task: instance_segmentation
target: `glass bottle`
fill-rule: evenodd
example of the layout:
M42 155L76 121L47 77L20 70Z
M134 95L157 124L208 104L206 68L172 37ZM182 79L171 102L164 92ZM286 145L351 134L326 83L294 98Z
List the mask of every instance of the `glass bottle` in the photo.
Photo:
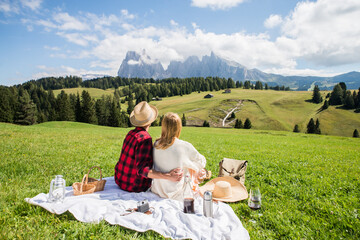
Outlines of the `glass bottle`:
M259 188L255 188L250 190L250 196L248 202L249 207L254 210L256 210L261 208L261 194Z
M188 174L186 174L185 179L185 183L183 196L184 204L184 213L195 213L194 204L194 194L191 185L190 175Z
M63 202L63 201L65 197L65 189L66 183L62 175L57 175L56 174L55 179L52 180L50 184L50 189L48 197L48 202L55 202L55 203L59 202Z

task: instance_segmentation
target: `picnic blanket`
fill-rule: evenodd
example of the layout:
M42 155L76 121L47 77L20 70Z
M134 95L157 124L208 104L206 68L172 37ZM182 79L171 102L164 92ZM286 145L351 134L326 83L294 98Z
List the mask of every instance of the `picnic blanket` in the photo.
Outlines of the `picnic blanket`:
M116 184L113 177L108 176L104 191L96 192L92 194L74 196L72 187L66 187L66 197L62 203L48 203L47 198L48 194L41 193L34 197L25 199L28 203L42 207L52 213L61 214L67 211L73 214L76 219L82 222L91 223L98 223L103 220L113 225L119 225L140 232L152 230L166 237L176 239L249 239L249 234L231 207L224 203L220 202L214 205L214 218L208 218L204 216L202 207L203 201L201 197L196 198L195 203L195 214L187 214L183 213L183 203L175 200L164 199L149 191L138 193L132 193L121 190ZM137 208L137 202L145 199L149 200L149 204L153 209L153 213L149 215L138 212L134 212L128 215L123 215L128 208Z

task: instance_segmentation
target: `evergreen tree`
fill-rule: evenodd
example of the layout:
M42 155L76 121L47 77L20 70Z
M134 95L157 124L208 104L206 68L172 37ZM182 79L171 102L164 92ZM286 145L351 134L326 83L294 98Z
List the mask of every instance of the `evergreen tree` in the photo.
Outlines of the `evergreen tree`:
M244 89L250 89L251 87L251 82L249 81L245 81L244 84Z
M311 118L307 126L307 133L311 134L315 133L315 124L313 118Z
M236 117L234 112L232 112L230 118L233 119Z
M107 126L108 122L108 117L110 117L106 115L107 110L106 108L106 104L104 94L101 99L97 99L95 103L95 107L96 115L98 120L98 124L100 125Z
M243 128L243 124L241 120L237 119L236 118L235 126L234 127L238 129L239 129Z
M335 85L329 99L329 104L332 105L339 105L343 104L343 90L339 83L336 85Z
M232 78L228 78L227 84L227 88L235 88L236 87L235 83Z
M255 85L255 89L258 90L263 90L263 85L261 81L256 81Z
M128 104L127 113L130 115L134 108L133 97L131 93L130 92L128 99Z
M344 103L345 108L349 109L353 109L355 108L355 104L353 96L351 93L351 91L347 91L345 98Z
M80 97L79 93L77 93L75 107L75 120L78 122L83 122L82 117L82 111Z
M37 110L36 106L30 98L30 97L27 91L22 89L19 93L19 98L18 103L19 103L15 118L15 123L23 125L32 125L36 123L37 121Z
M268 90L269 88L269 87L267 83L265 83L265 90Z
M294 127L293 132L298 133L300 132L298 124L297 123Z
M12 108L11 101L11 93L8 88L6 88L2 86L0 86L0 122L7 122L12 123L14 118L14 112Z
M82 117L81 115L82 122L93 124L96 124L97 122L96 114L95 109L95 105L93 100L90 95L87 91L83 90L81 98L82 98L81 103L81 107Z
M342 95L343 99L345 99L346 95L347 87L345 83L344 82L340 82L339 84L342 90L343 96Z
M186 118L184 113L183 112L182 121L182 126L186 126Z
M322 110L324 110L328 109L329 105L328 100L325 100L323 106L322 105Z
M315 129L315 134L321 134L320 125L319 119L316 120Z
M70 102L68 96L63 89L59 95L58 95L56 100L57 104L56 103L57 109L56 108L57 116L57 120L60 121L74 121L75 119L75 115L71 107Z
M355 129L353 133L353 137L355 138L359 138L359 133L357 129Z
M318 86L319 85L315 85L313 92L312 102L317 103L317 104L322 102L323 100L321 95L320 90Z
M208 123L206 120L203 122L203 127L210 127L209 121Z
M252 127L252 126L251 122L249 118L246 118L244 125L244 129L251 129Z
M54 94L52 90L49 90L48 93L49 110L48 111L48 120L51 121L55 121L57 120L56 105L56 99Z
M122 125L122 121L121 117L120 110L117 105L116 103L116 99L114 98L111 104L110 114L108 122L109 126L116 127L120 127Z

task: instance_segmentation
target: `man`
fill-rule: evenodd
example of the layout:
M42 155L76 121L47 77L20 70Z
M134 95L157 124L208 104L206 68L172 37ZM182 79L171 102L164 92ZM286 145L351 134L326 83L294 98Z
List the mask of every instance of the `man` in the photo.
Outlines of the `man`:
M152 152L153 148L152 143L152 139L148 131L152 122L155 121L158 115L158 111L155 107L148 104L147 102L143 101L136 105L130 116L130 121L132 125L136 127L135 129L130 131L125 138L119 160L115 167L115 173L114 177L117 184L121 189L131 192L139 192L146 191L151 185L152 179L166 179L172 181L180 181L183 174L180 168L174 169L168 173L162 173L151 169L153 165L153 159Z

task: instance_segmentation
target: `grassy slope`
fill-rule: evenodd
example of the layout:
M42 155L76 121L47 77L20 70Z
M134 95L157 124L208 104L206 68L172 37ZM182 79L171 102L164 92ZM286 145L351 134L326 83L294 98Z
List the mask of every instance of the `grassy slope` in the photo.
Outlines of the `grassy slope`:
M260 186L263 198L262 209L258 211L251 211L247 206L246 201L230 204L253 239L303 238L308 239L360 239L360 201L360 158L358 153L359 139L330 136L308 135L289 132L185 127L182 132L181 139L191 142L207 159L207 167L217 176L218 162L224 157L249 160L249 165L246 175L246 187ZM112 176L114 167L119 155L123 139L129 129L103 127L78 123L60 122L50 122L42 124L26 127L0 123L0 210L0 239L25 238L41 239L58 238L148 239L161 238L154 232L139 233L120 227L112 226L104 222L97 224L86 224L78 222L71 214L67 213L59 216L51 214L39 207L32 206L24 201L24 197L31 197L41 192L48 192L48 185L55 174L63 174L68 185L80 180L89 167L95 165L101 165L105 177ZM160 127L151 127L150 132L154 139L160 135Z
M158 102L150 102L159 109L160 115L170 111L175 112L181 115L184 113L189 120L189 124L202 124L203 120L209 120L212 125L220 124L222 119L226 114L219 109L228 110L236 106L236 101L244 100L239 112L236 112L236 117L240 119L244 122L246 118L250 119L254 129L273 130L281 130L292 131L295 125L298 124L302 132L306 132L306 126L311 118L319 118L321 125L322 134L346 136L351 136L355 128L360 129L360 116L352 110L337 109L333 107L323 112L317 113L322 104L313 104L308 101L312 96L312 92L302 92L266 91L236 89L232 89L232 94L223 94L222 91L211 92L215 98L207 99L202 98L208 93L193 93L189 95L166 98ZM324 99L327 92L323 92ZM230 99L235 101L232 102L226 101Z
M338 109L332 106L327 110L319 113L318 111L322 104L314 104L308 101L312 96L312 92L285 91L232 89L232 93L223 95L223 91L213 92L209 92L214 95L214 98L208 99L203 98L208 92L194 93L188 95L165 98L161 101L152 101L151 104L155 105L159 110L160 115L170 111L175 112L181 115L185 113L190 125L201 125L204 120L209 120L212 126L221 126L222 119L227 115L220 109L228 111L236 106L239 100L245 100L239 111L236 112L236 117L240 119L244 122L246 118L250 119L254 129L292 131L295 125L298 124L302 132L306 132L306 126L311 117L315 119L319 118L321 125L322 134L345 136L351 137L354 129L360 130L360 115L351 110ZM93 98L99 98L104 94L113 94L114 89L110 89L104 90L92 88L75 88L71 89L63 89L67 93L81 94L82 90L88 90ZM123 110L127 109L127 104L120 104ZM54 90L55 95L59 94L61 90ZM323 99L328 92L322 91Z
M77 88L71 88L56 90L53 91L55 96L57 96L63 90L68 94L75 94L79 93L80 97L82 92L84 90L88 91L91 96L96 99L101 98L102 95L111 95L114 93L114 89L110 89L104 90L96 88L84 88L81 87Z

